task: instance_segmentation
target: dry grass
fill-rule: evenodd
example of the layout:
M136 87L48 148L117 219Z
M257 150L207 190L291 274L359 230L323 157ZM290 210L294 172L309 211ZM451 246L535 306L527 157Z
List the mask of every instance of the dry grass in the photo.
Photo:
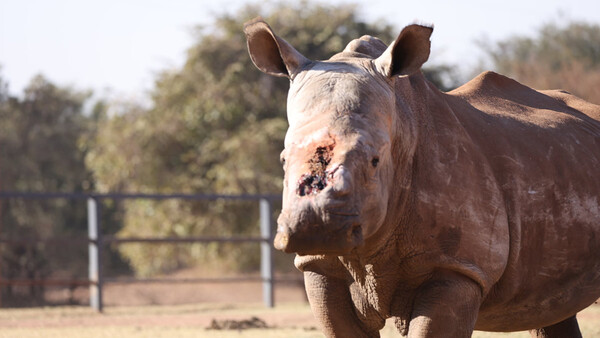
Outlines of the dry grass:
M57 337L84 337L88 338L105 337L246 337L252 338L265 337L297 337L301 338L324 337L316 328L316 324L308 306L303 303L285 303L273 309L268 309L259 304L242 304L230 305L213 303L207 304L164 306L108 307L104 314L98 314L86 307L66 307L0 310L0 337ZM221 320L226 319L239 320L248 319L254 316L261 318L271 329L250 329L242 331L232 331L206 330L213 319ZM600 337L600 306L594 306L582 311L578 317L584 337ZM528 333L498 333L476 332L473 337L528 337ZM393 325L388 325L382 332L382 337L399 337L398 333L394 330Z

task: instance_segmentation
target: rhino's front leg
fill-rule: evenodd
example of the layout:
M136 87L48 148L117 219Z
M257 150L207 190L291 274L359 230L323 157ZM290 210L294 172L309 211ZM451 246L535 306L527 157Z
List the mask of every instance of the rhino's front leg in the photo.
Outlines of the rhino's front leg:
M354 305L352 301L348 285L345 280L327 276L313 271L304 271L305 287L312 310L321 327L323 333L328 337L379 337L379 331L366 328L356 314Z
M482 296L480 286L471 279L453 272L447 272L438 275L433 279L421 286L416 297L409 325L408 338L434 337L471 337L477 318Z

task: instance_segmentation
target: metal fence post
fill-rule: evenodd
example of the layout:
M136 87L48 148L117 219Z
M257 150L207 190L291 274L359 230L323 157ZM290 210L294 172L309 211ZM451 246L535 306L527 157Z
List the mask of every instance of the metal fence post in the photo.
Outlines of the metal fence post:
M88 247L89 259L89 279L91 283L89 287L90 297L90 306L98 312L102 312L103 308L102 295L102 284L103 280L102 276L101 259L102 246L100 226L100 207L97 199L93 197L89 197L87 206L88 216L88 233L89 243Z
M260 220L261 236L263 240L261 243L261 275L263 286L263 301L266 307L274 307L274 287L273 268L272 245L273 240L272 229L272 210L271 201L266 198L260 198Z

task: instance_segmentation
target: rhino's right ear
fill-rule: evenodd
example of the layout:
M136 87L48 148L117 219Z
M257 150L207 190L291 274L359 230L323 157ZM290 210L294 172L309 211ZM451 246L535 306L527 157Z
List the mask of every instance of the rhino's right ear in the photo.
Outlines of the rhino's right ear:
M275 35L267 23L262 20L262 18L258 17L244 24L244 31L246 35L248 50L251 58L256 67L265 73L277 76L286 77L292 79L300 69L311 61L302 55L283 39Z

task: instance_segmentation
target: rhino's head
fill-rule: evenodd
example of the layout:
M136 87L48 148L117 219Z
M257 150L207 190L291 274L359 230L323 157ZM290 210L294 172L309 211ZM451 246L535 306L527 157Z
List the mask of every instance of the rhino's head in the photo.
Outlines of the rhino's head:
M418 71L429 55L431 28L414 25L406 27L389 49L378 39L367 37L352 41L343 52L326 61L312 61L307 59L284 40L274 34L267 24L258 19L246 24L245 28L250 56L260 70L271 75L288 77L291 81L287 112L289 125L281 158L285 172L282 213L279 217L275 247L286 252L296 252L300 254L348 254L378 232L384 222L397 182L396 168L399 154L407 152L411 142L411 132L397 112L405 103L399 102L394 90L396 78L400 75L409 75Z

